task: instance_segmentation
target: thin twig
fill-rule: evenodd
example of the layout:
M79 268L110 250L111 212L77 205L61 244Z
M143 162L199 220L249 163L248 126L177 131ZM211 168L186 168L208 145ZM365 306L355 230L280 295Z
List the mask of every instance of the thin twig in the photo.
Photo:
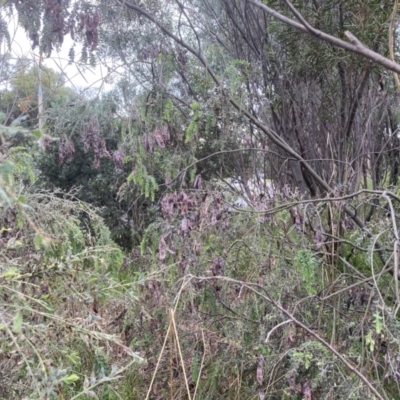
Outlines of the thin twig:
M190 392L188 378L187 380L186 370L182 353L179 338L178 332L176 327L174 311L173 309L170 309L169 313L171 322L175 336L179 354L180 358L186 386L188 398L190 400L192 400Z
M267 344L269 341L269 339L273 332L280 327L288 323L294 322L290 319L283 322L282 322L274 327L269 331L267 336L265 340L264 339L264 344Z
M203 349L204 349L202 358L199 370L198 376L194 393L193 398L193 400L195 400L201 377L202 370L204 365L204 362L206 354L206 344L204 335L204 331L203 329L201 330L203 342Z
M155 369L150 383L148 389L145 399L145 400L149 400L153 384L154 384L155 378L159 368L164 351L166 346L167 340L168 340L171 328L171 323L170 323L167 330L163 344L162 348L159 355Z

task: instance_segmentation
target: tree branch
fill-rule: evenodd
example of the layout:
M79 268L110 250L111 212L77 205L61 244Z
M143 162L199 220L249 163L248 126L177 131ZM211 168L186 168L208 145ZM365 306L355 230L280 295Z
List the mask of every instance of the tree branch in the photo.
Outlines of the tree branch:
M325 347L333 354L353 373L364 383L371 393L375 395L377 399L384 400L382 396L368 379L357 368L324 339L306 325L299 320L286 309L277 302L271 298L264 287L257 284L245 282L222 276L208 277L198 277L193 275L189 275L185 278L189 281L183 283L183 286L193 280L204 281L217 280L240 285L247 288L277 309L294 323L314 338ZM267 296L260 292L263 291L267 293Z
M350 43L333 36L314 28L310 27L307 22L308 27L291 19L268 7L259 1L257 0L245 0L261 9L266 13L286 24L304 33L310 34L318 39L326 42L338 47L360 55L387 69L400 74L400 64L397 63L375 52L364 45L352 34L348 30L344 34L349 38ZM291 2L284 0L287 4Z
M249 111L228 94L224 89L217 75L209 65L203 55L198 52L186 42L174 34L152 15L137 5L126 0L117 0L121 5L142 15L157 26L161 31L187 50L199 60L215 83L225 94L230 103L242 114L246 117L275 144L298 161L313 178L322 190L332 194L332 189L328 183L313 169L311 165L275 132L261 122ZM368 49L362 45L357 45L348 43L320 31L315 30L318 34L320 39L361 55L372 60L388 69L390 69L400 73L400 65ZM275 11L256 0L244 0L253 4L285 23L303 32L308 33L307 28ZM369 230L351 207L346 204L342 208L356 224L359 228L363 230L368 237L374 237L373 233ZM376 241L375 245L381 260L385 265L385 256L383 253L383 248L380 243Z

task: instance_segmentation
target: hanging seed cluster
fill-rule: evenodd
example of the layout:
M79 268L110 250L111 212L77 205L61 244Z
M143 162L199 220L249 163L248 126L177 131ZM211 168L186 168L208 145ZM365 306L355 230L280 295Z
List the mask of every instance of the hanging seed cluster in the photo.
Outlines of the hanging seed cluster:
M31 41L33 50L40 45L47 57L51 55L54 45L62 45L64 40L64 35L70 34L71 38L75 41L75 26L77 21L78 23L78 32L84 32L84 36L86 40L86 44L90 51L94 51L97 47L99 42L99 37L100 17L97 11L92 12L88 11L78 14L78 21L68 11L70 1L56 0L44 0L40 1L26 0L11 0L10 4L14 5L18 12L21 24L28 34Z
M123 171L124 152L121 150L115 150L112 157L115 167L115 168L118 173L122 173Z
M63 43L64 35L70 33L69 24L65 25L64 17L62 13L62 6L61 1L53 0L44 0L45 16L45 20L50 20L52 25L52 32L57 33L59 43L61 44Z
M163 149L167 147L170 142L171 138L168 126L166 124L161 127L156 127L152 133L147 133L142 136L142 143L145 150L149 153L153 153L154 149L154 143L156 142L159 147Z
M124 161L125 153L121 150L117 150L113 152L112 157L107 148L105 139L100 136L98 122L93 119L85 125L85 130L82 136L82 141L85 154L92 150L94 155L94 166L97 170L100 166L100 160L105 157L113 160L117 172L119 173L123 172ZM73 158L75 151L75 147L73 142L64 135L60 140L58 149L59 161L59 165L63 165ZM50 139L45 136L44 144L46 151L50 151L51 147Z
M94 165L97 170L100 166L100 159L104 157L107 158L112 158L111 155L107 149L105 139L100 137L99 130L99 126L97 120L93 119L86 124L86 128L83 136L84 152L88 153L91 148L94 154Z
M81 13L80 18L78 30L80 32L85 30L85 33L87 44L90 48L90 51L94 51L97 48L99 40L99 31L98 31L100 23L100 19L99 15L96 10L91 16L89 13Z
M59 154L59 165L62 165L72 159L73 155L75 152L75 148L73 142L69 139L67 137L63 136L60 140L59 148L58 152Z

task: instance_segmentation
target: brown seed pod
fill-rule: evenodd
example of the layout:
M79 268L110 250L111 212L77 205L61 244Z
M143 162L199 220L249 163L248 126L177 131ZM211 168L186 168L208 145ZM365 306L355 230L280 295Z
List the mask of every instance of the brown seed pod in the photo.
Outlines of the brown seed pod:
M86 21L87 15L82 13L81 13L79 17L80 17L79 25L78 28L78 32L81 32L85 26L86 25Z
M97 48L98 44L98 33L97 29L93 32L93 36L92 45L90 51L94 51Z
M93 15L93 23L95 27L96 25L96 28L99 24L100 20L99 15L97 11L95 11L95 13Z

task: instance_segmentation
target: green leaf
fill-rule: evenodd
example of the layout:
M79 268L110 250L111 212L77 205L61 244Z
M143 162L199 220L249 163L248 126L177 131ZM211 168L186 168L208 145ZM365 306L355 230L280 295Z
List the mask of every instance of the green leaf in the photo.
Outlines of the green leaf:
M78 352L76 351L69 351L64 353L67 353L65 354L66 356L72 364L77 365L79 364L81 360Z
M36 233L34 240L35 249L37 250L41 249L40 248L43 243L43 237L41 235L37 234Z
M14 164L10 162L6 162L6 163L0 165L0 174L4 175L4 176L8 175L12 173L14 169Z
M375 340L372 336L371 332L370 332L366 335L365 340L368 347L369 345L369 349L372 353L374 351L375 345Z
M22 246L23 243L21 241L17 240L10 240L7 244L7 248L10 249L15 249Z
M62 381L68 385L69 385L79 380L80 378L76 374L72 374L70 375L63 378L62 377Z
M3 272L1 276L5 278L10 278L19 277L20 275L20 274L16 268L10 268Z
M41 131L38 129L33 131L32 130L32 135L39 139L42 135Z
M193 359L192 360L192 366L191 370L192 376L192 380L193 382L197 382L199 375L200 360L198 355L194 355Z
M171 100L169 99L167 99L164 104L163 115L163 119L169 122L170 122L171 118L171 112L173 109L173 104Z
M22 315L19 311L14 317L13 322L13 331L16 333L21 333L22 329L22 321L23 323Z
M2 197L3 201L4 201L10 205L12 205L13 201L12 200L4 190L0 188L0 200ZM1 174L1 169L0 172Z
M381 333L383 329L383 325L382 321L383 319L381 315L377 312L375 313L374 314L374 320L375 330L377 334L379 334Z
M18 202L22 204L26 204L26 200L25 196L21 195L18 197Z

